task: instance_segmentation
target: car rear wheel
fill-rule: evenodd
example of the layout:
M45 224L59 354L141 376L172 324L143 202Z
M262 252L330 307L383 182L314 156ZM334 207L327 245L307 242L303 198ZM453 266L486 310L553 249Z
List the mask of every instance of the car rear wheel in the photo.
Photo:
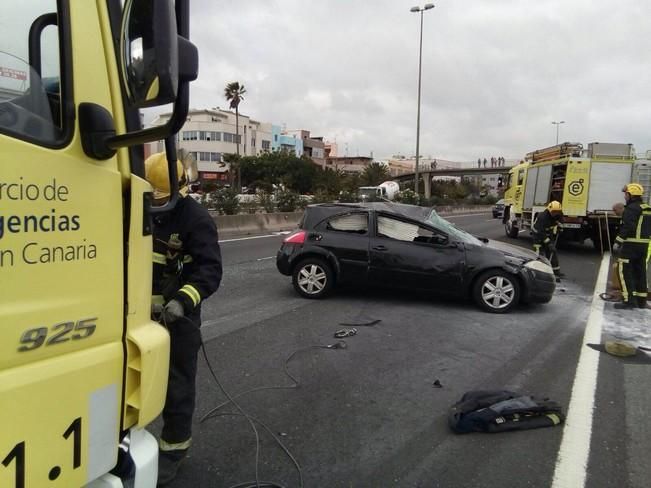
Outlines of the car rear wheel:
M490 270L479 277L474 284L472 293L474 301L484 310L493 313L504 313L509 312L512 308L518 304L520 297L520 286L517 279L512 275L500 270Z
M321 298L327 295L331 290L334 280L334 275L331 266L323 260L318 258L307 258L299 263L294 269L292 276L293 287L302 297L314 299Z

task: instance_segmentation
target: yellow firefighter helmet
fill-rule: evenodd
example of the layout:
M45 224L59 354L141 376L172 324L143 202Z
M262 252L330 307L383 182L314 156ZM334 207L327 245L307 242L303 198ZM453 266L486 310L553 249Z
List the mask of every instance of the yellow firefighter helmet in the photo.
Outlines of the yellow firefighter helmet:
M562 211L562 208L561 203L555 200L553 201L552 201L548 204L547 209L551 212L558 212Z
M623 191L628 193L632 196L642 196L644 192L644 190L641 184L637 183L629 183L631 184L627 184L624 188Z
M166 152L154 153L145 160L145 175L146 179L152 186L154 190L154 199L162 199L170 196L170 185ZM183 196L187 195L188 187L188 183L183 164L177 160L177 174L179 185L179 193Z

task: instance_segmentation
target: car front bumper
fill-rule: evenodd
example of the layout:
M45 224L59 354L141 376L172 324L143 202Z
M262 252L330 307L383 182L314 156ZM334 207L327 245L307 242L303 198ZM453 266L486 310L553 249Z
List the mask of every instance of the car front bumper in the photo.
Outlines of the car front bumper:
M522 301L534 303L547 303L552 299L556 286L556 280L554 274L546 273L540 271L528 269L524 269L522 272L525 283L525 292Z

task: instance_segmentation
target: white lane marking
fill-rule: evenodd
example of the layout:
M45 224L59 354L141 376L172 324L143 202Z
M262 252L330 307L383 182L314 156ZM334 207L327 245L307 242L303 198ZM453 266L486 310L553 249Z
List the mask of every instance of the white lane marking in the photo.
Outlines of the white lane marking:
M257 261L261 261L266 260L273 259L277 256L269 256L271 257L258 258Z
M563 431L563 436L557 457L555 470L552 484L552 488L581 488L585 487L590 448L594 401L597 382L599 359L600 352L587 347L587 343L601 343L601 338L604 306L605 302L598 295L605 292L609 268L610 254L606 252L602 259L589 315L581 346L581 350L577 367L566 421Z
M218 241L220 244L223 243L233 242L246 240L255 239L267 238L274 237L280 237L279 235L271 234L269 235L254 236L248 237L231 239L221 240Z

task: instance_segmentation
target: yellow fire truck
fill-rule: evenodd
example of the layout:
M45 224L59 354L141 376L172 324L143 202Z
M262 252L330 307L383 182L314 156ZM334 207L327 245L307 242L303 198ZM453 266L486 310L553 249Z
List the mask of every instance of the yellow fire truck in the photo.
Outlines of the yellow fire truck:
M636 161L633 145L593 142L585 150L580 143L565 143L528 153L523 161L509 171L504 197L505 201L504 223L506 234L514 239L523 231L530 231L537 214L545 209L548 202L555 200L561 202L564 215L562 223L563 231L561 235L564 240L581 242L590 237L597 248L607 249L615 234L620 220L611 211L614 203L623 201L622 187L631 181Z
M152 487L156 485L157 443L144 429L162 410L167 382L170 337L164 328L150 319L152 259L151 215L173 208L175 198L165 207L151 208L151 188L144 179L143 143L165 139L172 185L176 182L174 135L186 120L189 82L197 77L198 57L196 49L188 40L189 0L31 0L20 2L3 2L0 57L0 256L0 484L2 488L81 487ZM165 126L142 130L139 109L173 103L173 116Z

